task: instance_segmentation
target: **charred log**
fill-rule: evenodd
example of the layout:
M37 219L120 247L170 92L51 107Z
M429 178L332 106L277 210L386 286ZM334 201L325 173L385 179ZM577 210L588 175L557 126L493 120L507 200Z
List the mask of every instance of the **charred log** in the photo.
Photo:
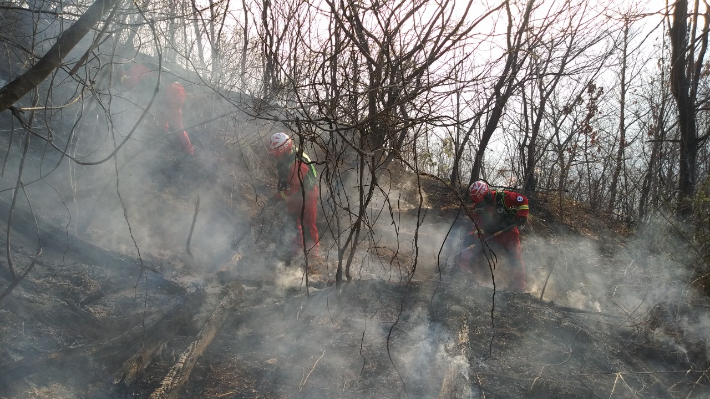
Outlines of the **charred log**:
M177 397L180 389L184 383L188 380L193 369L198 359L209 346L217 333L221 328L225 322L228 316L237 305L243 294L244 290L240 283L236 282L230 286L222 288L222 300L207 319L199 333L195 338L180 355L177 362L172 366L168 373L163 379L160 385L150 396L151 399L164 399Z
M188 296L185 300L175 307L158 321L145 340L143 340L138 351L127 360L123 364L119 371L115 374L114 383L122 386L128 388L135 384L149 365L154 354L165 342L172 339L182 327L191 322L194 314L196 313L205 301L206 295L205 290L196 290Z

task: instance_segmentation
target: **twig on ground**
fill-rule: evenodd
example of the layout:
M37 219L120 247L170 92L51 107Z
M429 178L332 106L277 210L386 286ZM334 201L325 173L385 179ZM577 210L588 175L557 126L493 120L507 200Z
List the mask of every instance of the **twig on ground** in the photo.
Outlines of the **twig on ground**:
M191 240L199 211L199 209L200 199L198 195L196 200L195 207L195 211L193 217L191 228L189 234L186 245L186 250L187 254L191 257L193 257L190 247Z
M557 257L555 257L555 258L550 266L544 283L542 287L539 299L541 302L543 299L544 293L550 277L555 267L555 265L557 261Z
M299 390L300 393L305 385L305 384L312 373L316 367L320 360L321 360L325 353L325 349L324 348L323 352L319 358L317 359L309 373L305 376L304 380L300 383Z

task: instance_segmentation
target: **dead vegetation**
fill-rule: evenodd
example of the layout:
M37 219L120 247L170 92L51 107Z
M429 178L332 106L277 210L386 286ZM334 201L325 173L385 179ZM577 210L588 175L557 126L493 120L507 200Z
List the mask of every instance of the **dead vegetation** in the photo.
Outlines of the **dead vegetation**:
M329 234L322 234L324 259L308 261L308 285L302 260L286 265L276 255L285 221L277 209L269 210L255 223L236 253L229 249L230 232L215 229L220 218L233 218L233 226L246 227L260 209L258 190L269 191L267 178L256 188L242 176L228 175L216 181L216 196L203 196L192 242L192 258L185 253L185 242L192 223L196 197L206 186L192 178L163 185L127 200L129 215L140 215L132 227L142 250L140 259L130 245L114 241L106 214L86 222L88 236L78 237L42 218L41 225L46 251L33 271L1 305L0 397L37 398L87 397L94 398L170 398L471 397L549 398L556 397L706 397L710 390L705 373L707 353L702 327L708 323L706 299L689 294L662 296L643 292L657 281L653 269L636 263L643 260L631 234L608 235L619 230L578 206L563 206L575 212L560 216L552 199L536 196L531 224L523 233L530 291L527 295L505 292L500 274L495 287L488 281L474 281L456 271L449 258L461 229L452 229L443 250L440 243L456 217L455 200L438 181L423 177L424 209L416 207L419 190L412 175L400 170L392 182L408 182L406 186L392 185L405 201L395 216L401 220L419 215L424 221L418 233L402 222L397 233L368 235L371 251L357 252L352 282L337 290L333 278L337 261ZM33 256L33 222L17 225L11 255L20 266ZM147 225L140 220L158 211L165 224ZM11 279L5 267L0 274L5 287ZM413 279L408 279L415 257L418 263ZM17 216L30 221L29 213L19 210ZM111 193L94 197L105 202ZM421 250L413 251L415 235ZM658 258L670 252L659 247Z

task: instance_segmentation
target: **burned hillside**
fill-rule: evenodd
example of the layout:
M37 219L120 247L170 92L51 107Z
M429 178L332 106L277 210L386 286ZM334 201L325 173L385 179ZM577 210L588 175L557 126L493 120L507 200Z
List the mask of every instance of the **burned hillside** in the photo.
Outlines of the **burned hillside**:
M38 231L43 250L32 270L2 302L3 359L0 384L5 398L120 397L290 398L351 397L706 397L710 390L704 371L707 366L706 334L708 301L692 289L682 268L669 272L667 264L682 264L687 253L676 251L682 243L670 242L664 224L628 235L621 225L569 213L562 219L552 197L531 197L531 223L523 232L523 243L529 290L521 294L505 290L505 276L494 270L495 283L459 271L452 258L471 222L457 210L457 196L438 180L396 167L378 183L386 195L371 204L370 245L356 254L349 282L336 286L337 245L329 231L326 205L321 208L322 260L286 263L276 255L287 227L278 206L259 213L267 195L274 191L274 173L267 163L247 174L242 168L243 155L258 152L262 143L238 151L233 144L216 153L204 152L186 163L222 157L224 162L143 174L123 169L118 171L123 203L115 192L115 179L104 192L92 190L70 197L71 187L48 179L58 194L43 199L28 186L33 206L15 205L10 252L19 271L34 259ZM229 247L232 238L243 231L249 231L236 252ZM197 215L188 256L186 243L196 208ZM11 194L5 191L2 212L9 213ZM36 144L28 153L39 162L42 148ZM13 280L5 267L1 277L6 287ZM159 155L149 149L145 158L151 162ZM217 168L205 180L206 165Z
M710 256L710 165L701 161L710 155L710 85L706 49L710 36L710 6L704 2L645 3L569 1L433 2L369 1L318 2L228 1L10 0L0 1L0 213L3 244L0 250L0 398L642 398L709 398Z

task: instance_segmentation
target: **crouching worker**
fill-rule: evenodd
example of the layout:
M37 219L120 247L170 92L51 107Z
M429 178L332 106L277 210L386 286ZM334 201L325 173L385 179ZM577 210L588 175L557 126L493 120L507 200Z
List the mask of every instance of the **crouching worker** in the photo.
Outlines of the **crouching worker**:
M278 175L278 185L274 200L279 201L285 201L286 212L295 225L296 233L292 243L291 256L295 258L304 255L304 229L306 237L305 251L313 257L319 257L319 238L316 224L317 204L319 193L317 185L317 173L314 165L306 154L295 146L293 140L284 133L280 132L272 135L267 148L268 153L275 158Z
M480 275L483 267L488 270L486 257L482 248L487 244L493 252L498 264L508 282L509 289L517 291L524 291L526 287L525 278L525 269L521 250L518 226L523 226L526 222L529 210L527 196L511 191L498 191L490 190L489 185L483 181L476 181L469 188L469 195L474 204L473 215L479 230L473 229L464 240L464 249L460 254L459 265L462 269L470 271L476 275Z
M193 155L194 149L189 137L183 126L182 108L186 99L186 93L184 87L178 82L173 82L159 89L155 99L155 112L158 123L164 134L170 133L169 140L174 141L185 154ZM152 71L146 66L142 64L135 64L127 73L121 64L118 68L118 77L125 88L131 90L135 89L143 99L148 99L152 97L156 82Z

